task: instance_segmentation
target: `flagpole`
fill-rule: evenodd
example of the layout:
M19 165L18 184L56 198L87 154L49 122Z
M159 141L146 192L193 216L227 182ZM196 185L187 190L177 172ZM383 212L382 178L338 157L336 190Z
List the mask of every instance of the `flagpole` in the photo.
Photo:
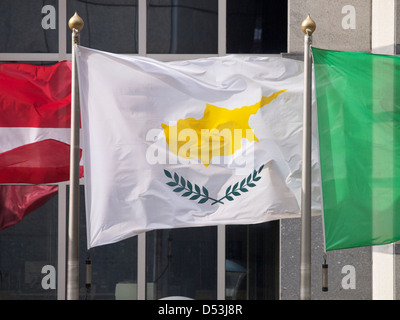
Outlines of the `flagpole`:
M72 64L71 87L71 127L70 172L69 212L68 237L68 250L67 273L67 300L79 300L79 180L80 144L79 140L80 126L79 99L79 94L76 65L76 47L80 42L80 31L83 27L83 20L76 14L70 19L68 24L72 32Z
M312 61L310 48L312 40L312 34L316 27L315 23L311 18L309 14L308 16L302 23L301 27L305 35L304 42L304 87L303 110L303 147L302 172L301 205L301 240L300 263L300 300L311 300L311 117L312 75L311 71L312 67Z

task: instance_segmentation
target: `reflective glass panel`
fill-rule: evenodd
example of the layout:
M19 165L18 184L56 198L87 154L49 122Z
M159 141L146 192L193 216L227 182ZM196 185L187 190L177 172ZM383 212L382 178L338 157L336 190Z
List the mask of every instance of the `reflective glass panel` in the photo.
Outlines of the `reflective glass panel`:
M133 237L116 243L97 247L90 249L88 257L83 254L81 261L82 276L81 287L86 292L84 298L88 300L137 300L137 237ZM85 261L89 256L92 267L92 283L89 291L85 289L86 269Z
M79 246L80 250L79 255L79 274L80 300L133 300L137 299L137 237L133 237L116 243L94 247L87 251L86 223L85 200L84 186L80 186L80 201ZM86 260L90 260L92 274L90 287L86 287ZM67 210L69 205L67 204Z
M214 0L148 0L147 29L147 52L157 54L167 53L178 54L208 54L217 53L218 49L218 1Z
M279 53L287 51L287 1L283 0L266 1L264 0L227 0L227 53Z
M58 53L58 0L31 1L21 0L0 0L0 28L1 32L0 43L0 53Z
M226 227L226 300L270 300L279 299L279 220L265 223L245 226L235 225Z
M165 298L182 297L190 299L202 300L216 299L217 295L217 227L200 227L198 228L190 228L152 231L147 233L146 246L147 246L146 255L147 268L146 272L147 290L147 299L154 300Z
M55 300L57 296L57 263L58 207L58 200L57 189L45 201L37 196L39 192L46 198L45 192L37 190L35 186L0 186L0 299L9 300ZM26 211L22 217L20 209L25 206ZM18 223L17 215L22 219ZM12 191L6 188L17 188Z
M77 0L68 0L68 19L73 16L76 11L84 22L84 26L80 34L80 41L81 45L91 48L116 53L137 53L137 0L93 0L89 1ZM67 44L68 52L71 52L71 32L68 27L67 34Z

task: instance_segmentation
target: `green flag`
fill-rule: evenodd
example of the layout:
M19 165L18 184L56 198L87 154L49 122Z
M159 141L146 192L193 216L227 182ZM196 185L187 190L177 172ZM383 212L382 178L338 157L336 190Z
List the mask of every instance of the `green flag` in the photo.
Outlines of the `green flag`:
M400 240L400 57L348 52L331 51L312 48L313 54L317 103L319 140L326 249L331 250L391 243Z

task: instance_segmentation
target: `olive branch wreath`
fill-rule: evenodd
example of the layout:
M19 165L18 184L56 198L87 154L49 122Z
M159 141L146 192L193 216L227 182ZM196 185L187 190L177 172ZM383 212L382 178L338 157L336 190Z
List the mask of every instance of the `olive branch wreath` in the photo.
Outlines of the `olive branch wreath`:
M225 196L219 199L216 199L209 196L209 191L203 186L201 187L196 184L191 183L191 182L183 177L164 169L165 175L172 180L166 183L169 187L174 187L173 192L179 193L185 191L181 196L184 197L191 197L188 199L194 201L199 199L198 203L202 204L208 201L212 201L211 206L217 203L224 204L223 200L233 201L235 196L239 196L249 191L247 187L252 188L256 186L255 182L259 181L262 178L259 175L263 169L264 165L262 165L259 169L254 171L241 181L234 184L228 187L225 192Z

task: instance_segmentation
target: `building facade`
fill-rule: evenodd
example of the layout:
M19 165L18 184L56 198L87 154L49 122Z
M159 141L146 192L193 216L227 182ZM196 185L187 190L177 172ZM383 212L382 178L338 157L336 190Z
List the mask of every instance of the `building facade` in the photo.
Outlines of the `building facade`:
M0 61L51 65L58 61L71 59L71 32L66 24L76 11L86 23L81 33L81 45L96 49L122 54L146 56L164 61L192 59L202 57L234 54L282 56L293 59L302 59L304 35L299 26L309 13L318 25L312 40L316 47L338 50L396 54L399 38L397 34L398 0L339 0L334 2L326 0L247 0L45 0L41 1L3 0L0 4L0 25L3 31L0 40ZM290 219L253 225L202 227L186 229L156 230L113 244L97 247L87 251L84 194L84 178L82 178L80 200L80 299L145 299L152 300L175 296L208 300L224 299L229 300L290 300L299 298L300 250L300 219ZM16 225L0 231L0 299L66 299L68 196L69 187L67 182L58 184L58 193L44 205L28 215ZM322 216L314 216L312 222L312 299L398 299L396 269L400 265L396 255L396 244L371 248L359 248L328 252L329 276L329 291L321 291L321 267L324 255ZM92 263L92 278L90 290L86 286L86 260Z

